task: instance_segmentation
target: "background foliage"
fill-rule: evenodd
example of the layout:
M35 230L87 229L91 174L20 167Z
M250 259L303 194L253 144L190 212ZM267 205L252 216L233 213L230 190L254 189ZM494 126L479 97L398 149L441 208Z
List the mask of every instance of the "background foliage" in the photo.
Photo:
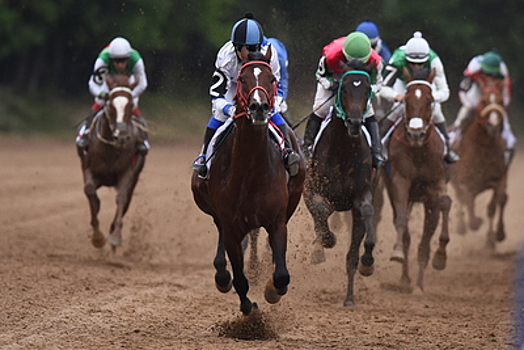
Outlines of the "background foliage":
M193 130L202 129L209 115L209 98L207 93L216 52L229 37L232 25L247 11L253 11L268 35L278 37L287 45L290 57L290 106L296 120L308 113L312 103L315 86L314 74L322 47L332 40L353 30L360 21L368 17L380 26L382 37L392 50L406 42L415 30L420 30L443 60L452 92L451 98L444 106L448 121L453 120L458 106L457 93L462 71L471 57L494 48L498 50L508 65L514 79L514 95L511 118L518 132L522 127L517 115L524 97L524 70L518 62L524 54L524 7L521 0L451 0L431 1L409 0L347 0L330 3L310 0L112 0L108 1L94 0L0 0L0 95L0 131L51 131L64 124L68 129L85 114L91 101L86 84L97 53L118 34L125 37L144 55L150 86L141 101L143 108L148 108L160 124L169 121L174 130L185 120Z

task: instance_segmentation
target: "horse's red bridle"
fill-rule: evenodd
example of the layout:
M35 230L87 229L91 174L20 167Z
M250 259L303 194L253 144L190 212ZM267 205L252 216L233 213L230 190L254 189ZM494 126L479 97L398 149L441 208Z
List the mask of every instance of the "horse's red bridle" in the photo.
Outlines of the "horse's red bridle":
M246 96L243 93L242 86L242 82L237 78L237 89L236 93L237 103L243 106L242 110L236 114L234 118L238 118L245 115L249 115L248 106L250 97L258 90L261 90L266 97L269 102L270 108L274 107L275 97L278 85L278 81L275 80L274 84L274 92L271 96L267 89L259 85L252 88ZM241 68L239 76L246 67L256 64L266 66L271 70L271 66L267 62L263 61L259 61L250 61L244 64Z

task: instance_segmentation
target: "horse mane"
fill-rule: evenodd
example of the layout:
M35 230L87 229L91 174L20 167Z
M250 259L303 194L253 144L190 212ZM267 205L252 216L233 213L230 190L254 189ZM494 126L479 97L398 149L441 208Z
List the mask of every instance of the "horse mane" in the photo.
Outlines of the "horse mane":
M342 69L345 71L352 70L361 70L367 72L369 75L371 72L371 67L360 60L356 59L352 59L346 63L341 62L340 64Z
M257 51L253 52L250 52L248 55L248 60L251 61L262 61L268 63L269 63L269 61L264 54L263 55L261 51Z

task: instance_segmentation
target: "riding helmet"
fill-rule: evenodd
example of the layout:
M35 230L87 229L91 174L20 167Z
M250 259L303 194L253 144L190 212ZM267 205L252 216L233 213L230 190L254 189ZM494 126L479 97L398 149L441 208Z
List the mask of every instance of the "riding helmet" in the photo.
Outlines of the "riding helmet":
M498 74L500 71L500 65L502 60L499 54L493 51L489 51L482 55L481 65L481 69L484 73L489 74Z
M367 35L363 33L359 32L351 32L347 37L344 42L343 47L343 53L347 60L357 59L363 62L367 62L371 54L371 44L369 39Z
M122 59L129 58L131 55L131 46L129 42L129 41L124 38L120 37L118 37L114 39L110 42L109 49L110 58L113 59Z
M232 30L231 35L231 41L236 45L261 45L263 41L263 31L261 25L257 21L253 19L253 13L246 13L245 18L235 23Z
M356 32L361 32L367 35L370 40L372 45L376 43L379 39L380 35L378 27L372 22L368 21L364 21L359 24L356 28Z
M420 31L416 31L411 39L409 39L405 46L406 58L407 61L413 63L425 63L429 58L430 51L430 47L427 41L422 37L422 33Z

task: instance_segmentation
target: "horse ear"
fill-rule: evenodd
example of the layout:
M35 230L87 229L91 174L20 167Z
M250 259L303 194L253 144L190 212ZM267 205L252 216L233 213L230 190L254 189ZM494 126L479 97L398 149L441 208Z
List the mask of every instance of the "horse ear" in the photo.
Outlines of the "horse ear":
M112 75L108 74L104 75L106 83L108 86L109 90L111 90L115 87L116 83L115 80Z
M272 48L271 50L272 46L270 45L269 45L265 55L265 61L266 59L268 63L269 62L271 61L272 53Z
M436 69L434 68L432 68L430 74L427 79L428 82L433 82L434 77L435 79L436 73Z
M352 70L352 69L349 65L342 61L339 61L339 65L341 69L344 73L348 71Z
M135 82L131 84L130 84L129 88L132 90L137 86L139 82L139 78L136 78Z
M411 74L410 74L408 69L405 65L403 68L403 71L402 75L404 76L405 80L406 83L413 80L413 78Z
M242 63L243 64L244 64L249 61L249 50L244 46L238 54Z

